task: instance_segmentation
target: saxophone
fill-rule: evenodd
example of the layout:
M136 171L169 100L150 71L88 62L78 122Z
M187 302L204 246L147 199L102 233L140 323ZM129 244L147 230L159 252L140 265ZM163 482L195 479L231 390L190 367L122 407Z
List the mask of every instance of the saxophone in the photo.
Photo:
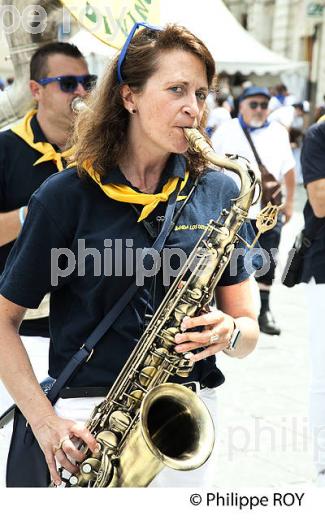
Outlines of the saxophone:
M86 425L98 442L98 451L91 453L85 445L81 446L86 458L79 466L79 472L71 476L65 485L69 487L146 487L164 466L180 470L190 470L200 467L210 456L214 443L214 426L207 408L198 396L185 386L167 382L172 375L189 376L194 363L174 350L174 338L184 317L198 315L212 299L217 284L229 261L236 244L241 238L238 233L254 200L255 187L260 185L259 179L246 160L237 156L218 157L198 131L192 128L183 130L190 146L205 157L209 162L237 173L241 182L240 193L229 211L224 209L217 221L211 220L150 322L108 394L100 404L95 407ZM268 227L273 209L268 208L267 215Z

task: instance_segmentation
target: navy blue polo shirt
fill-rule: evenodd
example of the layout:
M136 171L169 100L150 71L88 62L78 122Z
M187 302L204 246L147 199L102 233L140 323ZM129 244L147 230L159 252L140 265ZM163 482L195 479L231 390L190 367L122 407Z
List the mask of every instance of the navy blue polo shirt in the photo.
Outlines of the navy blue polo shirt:
M325 218L320 219L315 216L308 200L307 200L304 211L306 234L312 236L316 233L316 238L307 252L305 256L303 276L301 281L307 282L314 276L316 283L325 283ZM304 139L301 158L303 177L305 186L314 181L325 178L325 122L311 126ZM314 234L314 227L323 224L324 227Z
M30 147L24 140L9 129L0 133L0 212L8 212L27 205L32 193L51 175L57 171L56 163L50 161L34 166L32 165L42 156L39 152ZM36 320L27 320L23 322L20 332L24 335L37 335L48 336L48 318L43 318ZM46 142L46 139L39 125L35 114L31 121L31 126L34 136L34 142ZM13 241L1 247L0 248L0 274L3 270L8 256L15 242Z
M131 277L143 248L150 248L155 241L144 224L137 222L138 216L136 209L130 204L118 202L106 196L97 184L89 178L79 179L75 167L50 177L31 198L27 218L23 229L11 253L3 276L0 280L0 293L10 300L25 307L35 308L47 292L51 292L50 305L50 327L51 333L49 374L56 378L72 356L77 351L99 322L133 281ZM135 296L97 346L94 354L88 363L82 367L74 377L71 386L108 386L112 384L144 330L144 315L153 313L168 288L161 269L156 277L147 277ZM189 256L209 220L218 218L222 209L230 206L230 200L238 195L238 189L234 181L223 173L210 170L204 174L190 199L181 212L175 227L166 242L165 250L172 251L176 248ZM214 356L196 364L188 380L206 380L210 386L221 384L223 376L216 368ZM184 176L186 165L184 156L172 155L163 173L161 185L171 176ZM243 257L239 256L235 275L226 268L219 285L236 284L248 277ZM152 230L165 214L166 203L160 203L148 219ZM115 182L130 185L118 168L108 173L103 182ZM241 235L250 242L254 235L250 224L244 224ZM183 193L188 192L191 184L190 180ZM57 277L58 268L64 276Z

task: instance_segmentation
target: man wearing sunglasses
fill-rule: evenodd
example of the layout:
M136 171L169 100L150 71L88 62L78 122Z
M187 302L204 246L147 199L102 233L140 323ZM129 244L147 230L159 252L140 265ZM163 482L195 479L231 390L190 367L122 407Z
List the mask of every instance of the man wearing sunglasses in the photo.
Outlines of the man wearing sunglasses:
M282 332L271 313L269 303L270 293L274 278L277 259L277 252L279 246L282 226L292 217L295 185L295 161L291 149L287 129L275 121L268 121L270 93L267 88L252 86L245 89L240 97L239 112L239 117L225 123L215 131L212 137L212 142L215 150L218 154L233 153L246 157L258 170L260 161L273 176L277 182L285 185L285 198L282 213L275 228L263 234L260 238L259 243L264 251L263 258L263 267L260 274L256 276L259 287L261 306L259 317L260 331L270 335L278 335ZM261 208L260 204L251 208L250 215L254 227L257 215ZM258 157L251 146L250 141L252 142Z
M85 97L97 77L89 75L87 63L77 47L67 43L53 42L39 48L31 58L29 87L37 109L28 112L22 122L17 123L9 130L0 132L0 273L2 272L9 253L21 229L27 213L27 203L33 192L51 175L65 166L61 152L65 147L72 130L74 115L71 109L71 102L76 96ZM48 343L49 332L48 325L48 307L43 304L35 313L27 315L21 326L20 332L26 343L32 342L33 346L44 342ZM0 414L5 404L5 397L0 396L1 405ZM47 354L47 349L41 347L39 350ZM22 84L21 88L28 88Z

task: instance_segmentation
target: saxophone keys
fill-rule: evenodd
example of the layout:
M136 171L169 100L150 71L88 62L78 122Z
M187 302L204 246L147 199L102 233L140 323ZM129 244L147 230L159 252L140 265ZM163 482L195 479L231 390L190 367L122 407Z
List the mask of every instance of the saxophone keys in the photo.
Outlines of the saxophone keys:
M101 464L100 460L91 457L91 458L86 459L80 466L80 472L84 481L88 482L92 480L96 479L98 471L99 471Z
M69 483L71 487L77 487L79 484L79 480L78 476L74 475L72 475L69 479Z
M173 346L175 342L174 339L175 335L179 332L179 329L176 327L170 327L161 331L159 337L161 337L166 345L169 346Z
M113 412L112 413L109 418L109 425L111 429L119 433L124 433L124 431L126 431L129 426L131 422L131 418L125 413L121 411L117 410Z
M139 407L141 404L144 394L145 393L141 390L138 389L134 390L129 394L125 394L127 395L127 406L130 407Z
M102 445L107 452L108 453L113 453L116 449L118 445L118 440L117 436L114 432L106 430L99 432L97 436L96 435L96 440L100 443L101 447Z
M184 378L188 376L192 370L194 363L191 359L187 359L184 357L183 357L180 362L176 371L176 375L177 375L180 377L184 377Z
M150 383L152 379L155 375L157 373L157 369L153 366L145 366L140 372L139 377L139 381L142 386L146 388Z
M175 319L180 325L185 316L187 316L192 317L195 313L197 308L197 304L196 300L195 303L190 303L188 299L186 299L179 303L179 305L174 309Z
M200 288L197 287L190 290L189 289L189 293L190 297L194 300L200 300L201 296L202 296L202 292Z
M156 367L160 366L161 363L163 359L165 359L168 355L168 350L165 348L161 347L159 348L155 348L146 358L144 362L145 366L149 366Z
M110 458L107 453L104 453L102 458L100 467L96 477L96 480L94 484L94 487L108 487L114 476L114 469Z

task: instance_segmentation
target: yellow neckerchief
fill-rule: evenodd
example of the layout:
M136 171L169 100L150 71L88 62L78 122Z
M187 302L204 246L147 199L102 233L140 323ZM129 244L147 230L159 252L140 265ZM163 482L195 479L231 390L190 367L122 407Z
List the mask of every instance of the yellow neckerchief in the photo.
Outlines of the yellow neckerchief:
M100 187L107 196L115 200L122 202L138 204L143 205L144 207L137 222L139 222L146 218L156 207L159 203L167 201L170 195L176 188L179 178L177 177L170 177L163 187L162 192L155 194L147 194L138 192L127 186L120 184L102 184L99 176L88 161L83 163L83 168L88 174ZM187 171L180 187L180 192L185 186L190 175ZM182 200L186 198L186 196L178 196L177 201Z
M23 120L19 123L10 129L20 137L32 148L36 150L42 154L42 156L34 162L33 166L49 161L54 161L58 169L58 171L62 171L65 167L63 164L62 159L70 155L70 149L63 152L57 152L51 144L47 142L34 142L34 135L31 126L31 120L38 110L30 110L25 116Z
M317 123L320 123L325 121L325 115L322 115L317 121Z

